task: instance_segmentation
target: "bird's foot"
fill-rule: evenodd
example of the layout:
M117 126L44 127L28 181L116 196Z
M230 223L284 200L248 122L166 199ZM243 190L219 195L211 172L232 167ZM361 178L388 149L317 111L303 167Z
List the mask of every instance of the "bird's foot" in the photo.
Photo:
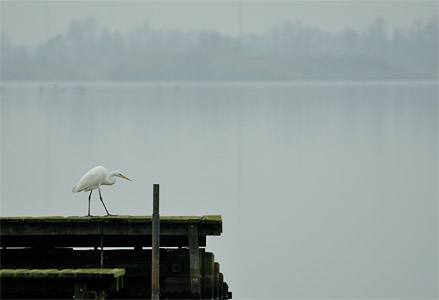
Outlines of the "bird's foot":
M109 216L116 216L118 215L111 214L107 214L107 218Z
M87 214L89 215L84 216L87 217L96 217L98 216Z

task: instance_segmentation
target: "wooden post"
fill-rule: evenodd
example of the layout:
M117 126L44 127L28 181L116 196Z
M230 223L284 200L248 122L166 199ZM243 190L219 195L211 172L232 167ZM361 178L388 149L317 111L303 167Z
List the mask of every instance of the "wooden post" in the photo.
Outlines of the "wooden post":
M101 224L100 233L100 249L101 247L100 256L100 264L101 270L103 267L104 257L103 253L104 249L103 250L104 244L104 231L103 224Z
M220 292L219 287L220 283L219 282L219 278L220 268L219 263L215 262L214 263L214 285L215 283L214 289L214 293L215 299L219 299L220 297Z
M220 299L223 299L224 297L224 278L222 273L220 273L219 276L219 295Z
M103 250L104 252L103 245L103 232L101 232L101 237L100 235L101 240L100 247L101 247L100 256L100 266L102 270L103 267L104 255L102 254L104 254ZM101 231L103 231L102 229Z
M213 253L208 252L204 252L203 257L203 290L202 295L203 293L203 299L214 299L214 285L215 287L214 278L214 257Z
M199 250L198 245L198 234L197 225L189 223L188 226L188 236L189 248L190 266L191 288L192 299L201 299L201 279Z
M152 290L151 299L154 300L158 300L160 295L159 272L160 236L160 226L159 203L159 184L153 184L153 208L152 231L152 275L151 292Z

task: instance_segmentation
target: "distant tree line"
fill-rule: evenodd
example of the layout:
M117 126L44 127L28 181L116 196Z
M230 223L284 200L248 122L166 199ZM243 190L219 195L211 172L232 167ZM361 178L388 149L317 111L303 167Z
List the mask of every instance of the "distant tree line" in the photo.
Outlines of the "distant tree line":
M398 29L387 33L385 20L378 18L363 32L347 29L335 35L318 29L302 26L300 22L286 21L266 34L235 37L225 36L213 31L197 31L161 30L153 28L146 23L125 35L99 28L95 21L91 19L71 23L67 31L32 49L11 44L4 32L1 36L1 79L6 80L219 80L283 80L306 79L438 79L438 18L433 18L423 23L419 22L407 29Z

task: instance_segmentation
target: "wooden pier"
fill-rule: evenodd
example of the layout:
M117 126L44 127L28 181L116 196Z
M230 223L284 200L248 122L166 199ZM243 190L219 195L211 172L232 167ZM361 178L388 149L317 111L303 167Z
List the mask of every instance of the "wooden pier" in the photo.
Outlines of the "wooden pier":
M152 237L152 216L67 217L54 217L12 217L0 218L1 250L1 298L57 298L96 299L112 298L123 299L151 299ZM222 216L182 217L160 217L160 254L160 299L230 299L232 295L220 272L219 265L214 259L214 254L205 250L207 236L219 236L222 232Z

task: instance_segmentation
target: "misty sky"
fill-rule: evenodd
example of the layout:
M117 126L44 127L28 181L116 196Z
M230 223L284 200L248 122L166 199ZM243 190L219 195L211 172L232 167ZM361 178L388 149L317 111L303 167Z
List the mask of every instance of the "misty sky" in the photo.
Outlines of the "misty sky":
M70 22L74 20L80 20L90 17L95 18L99 26L106 27L113 31L127 33L135 27L147 22L152 26L156 28L188 30L214 30L227 35L235 35L253 33L257 34L266 32L279 24L285 19L300 20L304 26L313 26L332 32L336 32L348 27L359 30L366 30L368 25L379 16L385 18L387 28L391 30L396 27L407 27L418 21L424 21L438 14L438 1L432 1L273 1L127 1L5 1L1 0L1 30L6 33L13 44L34 45L40 43L66 30Z

